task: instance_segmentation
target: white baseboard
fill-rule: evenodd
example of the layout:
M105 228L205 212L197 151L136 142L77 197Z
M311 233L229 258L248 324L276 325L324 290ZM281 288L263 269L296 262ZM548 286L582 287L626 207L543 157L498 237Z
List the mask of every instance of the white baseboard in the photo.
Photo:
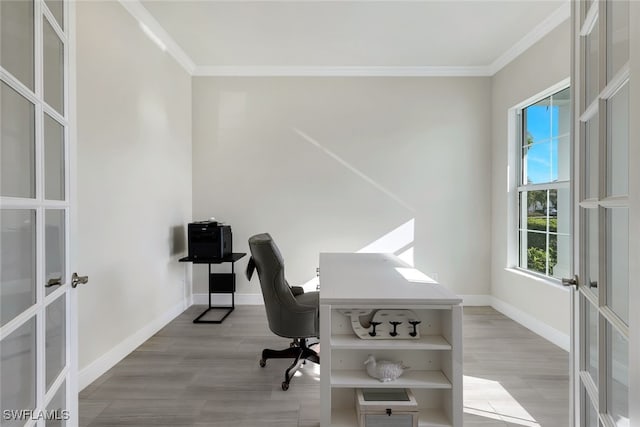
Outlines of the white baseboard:
M188 307L187 301L183 300L177 304L136 332L125 339L102 356L94 361L86 367L80 370L78 378L78 390L81 391L90 384L114 366L179 315Z
M491 297L492 301L491 306L496 310L530 330L568 352L570 351L570 336L544 323L527 313L495 297Z
M463 300L463 306L492 306L492 295L476 294L472 294L470 295L459 295Z
M234 296L236 305L264 305L263 299L261 294L247 294L235 293ZM231 305L232 300L230 294L211 294L212 301L212 305ZM208 301L209 295L205 293L192 294L191 305L208 305Z

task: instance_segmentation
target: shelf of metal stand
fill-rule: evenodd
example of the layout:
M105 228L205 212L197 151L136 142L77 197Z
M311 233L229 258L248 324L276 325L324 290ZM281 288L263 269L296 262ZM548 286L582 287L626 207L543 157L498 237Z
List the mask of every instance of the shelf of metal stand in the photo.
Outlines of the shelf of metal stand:
M197 318L193 320L193 323L201 323L220 324L235 310L235 270L234 266L235 262L244 257L247 253L233 253L221 258L194 258L186 257L179 259L179 262L189 262L195 264L208 264L208 306ZM212 294L231 294L231 306L216 306L212 304ZM212 265L224 264L225 263L231 263L231 273L212 273ZM203 319L204 316L212 310L221 309L226 310L220 319L213 320Z

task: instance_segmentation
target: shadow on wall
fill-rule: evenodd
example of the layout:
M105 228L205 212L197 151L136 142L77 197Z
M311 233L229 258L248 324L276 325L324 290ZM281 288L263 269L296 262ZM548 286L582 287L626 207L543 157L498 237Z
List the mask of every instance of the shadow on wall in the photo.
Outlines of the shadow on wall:
M186 240L185 225L177 225L171 227L170 232L170 255L175 256L184 254L186 250Z

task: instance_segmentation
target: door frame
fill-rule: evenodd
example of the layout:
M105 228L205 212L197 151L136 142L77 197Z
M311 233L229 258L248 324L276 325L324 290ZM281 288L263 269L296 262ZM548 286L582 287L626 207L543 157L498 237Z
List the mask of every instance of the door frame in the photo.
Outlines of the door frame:
M631 0L629 9L630 25L629 33L630 37L630 72L632 80L630 84L630 98L629 115L630 119L629 140L630 159L629 172L629 218L630 236L629 254L630 260L636 260L630 264L629 276L630 280L629 299L631 307L637 306L640 302L640 120L637 120L640 116L640 2ZM630 351L629 358L630 362L629 371L629 402L640 402L640 348L640 309L629 310L629 345ZM640 405L629 404L630 426L635 427L640 426Z
M78 253L78 202L77 198L78 174L77 123L77 53L76 0L63 0L65 5L68 38L66 82L67 86L68 132L68 167L69 207L68 230L67 235L69 240L68 261L69 270L68 274L73 271L80 271L77 265ZM69 367L70 372L67 395L67 408L71 414L70 427L77 427L79 423L79 363L78 326L79 322L78 311L78 290L71 289L68 301L69 307L67 314L69 321L67 350L70 354Z
M4 83L34 105L35 158L34 162L35 198L3 197L1 201L3 209L28 209L36 212L35 223L36 252L35 303L2 327L0 338L3 339L33 319L35 323L36 352L35 401L35 410L46 411L50 402L54 398L63 382L65 383L65 405L62 409L67 411L69 419L61 420L66 427L76 427L79 421L78 402L78 368L77 295L71 284L71 271L76 271L77 229L77 173L76 60L76 25L75 0L63 0L63 31L51 24L54 31L64 44L63 55L63 102L64 110L62 115L46 104L44 94L43 66L44 62L44 35L43 20L57 22L51 12L44 7L46 0L33 0L33 46L34 76L33 89L29 88L7 71L0 69L0 74ZM61 201L45 200L44 143L44 123L45 113L64 126L64 146L65 180L64 185L65 199ZM63 285L54 290L47 295L44 287L45 279L45 214L48 209L65 210L65 256ZM46 360L46 320L47 308L61 298L65 298L65 366L47 391L45 372ZM44 427L46 423L44 419L32 419L33 415L24 419L25 426ZM3 408L19 410L28 408Z

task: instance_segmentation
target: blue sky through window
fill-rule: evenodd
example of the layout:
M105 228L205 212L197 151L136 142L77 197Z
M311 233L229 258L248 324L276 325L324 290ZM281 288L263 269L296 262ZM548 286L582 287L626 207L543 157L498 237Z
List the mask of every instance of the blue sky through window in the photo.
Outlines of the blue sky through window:
M558 129L559 109L556 105L552 107L539 103L526 108L527 126L526 132L531 137L533 144L529 145L526 152L526 163L527 176L525 177L528 183L541 183L557 181L558 177ZM529 143L529 138L525 143Z

